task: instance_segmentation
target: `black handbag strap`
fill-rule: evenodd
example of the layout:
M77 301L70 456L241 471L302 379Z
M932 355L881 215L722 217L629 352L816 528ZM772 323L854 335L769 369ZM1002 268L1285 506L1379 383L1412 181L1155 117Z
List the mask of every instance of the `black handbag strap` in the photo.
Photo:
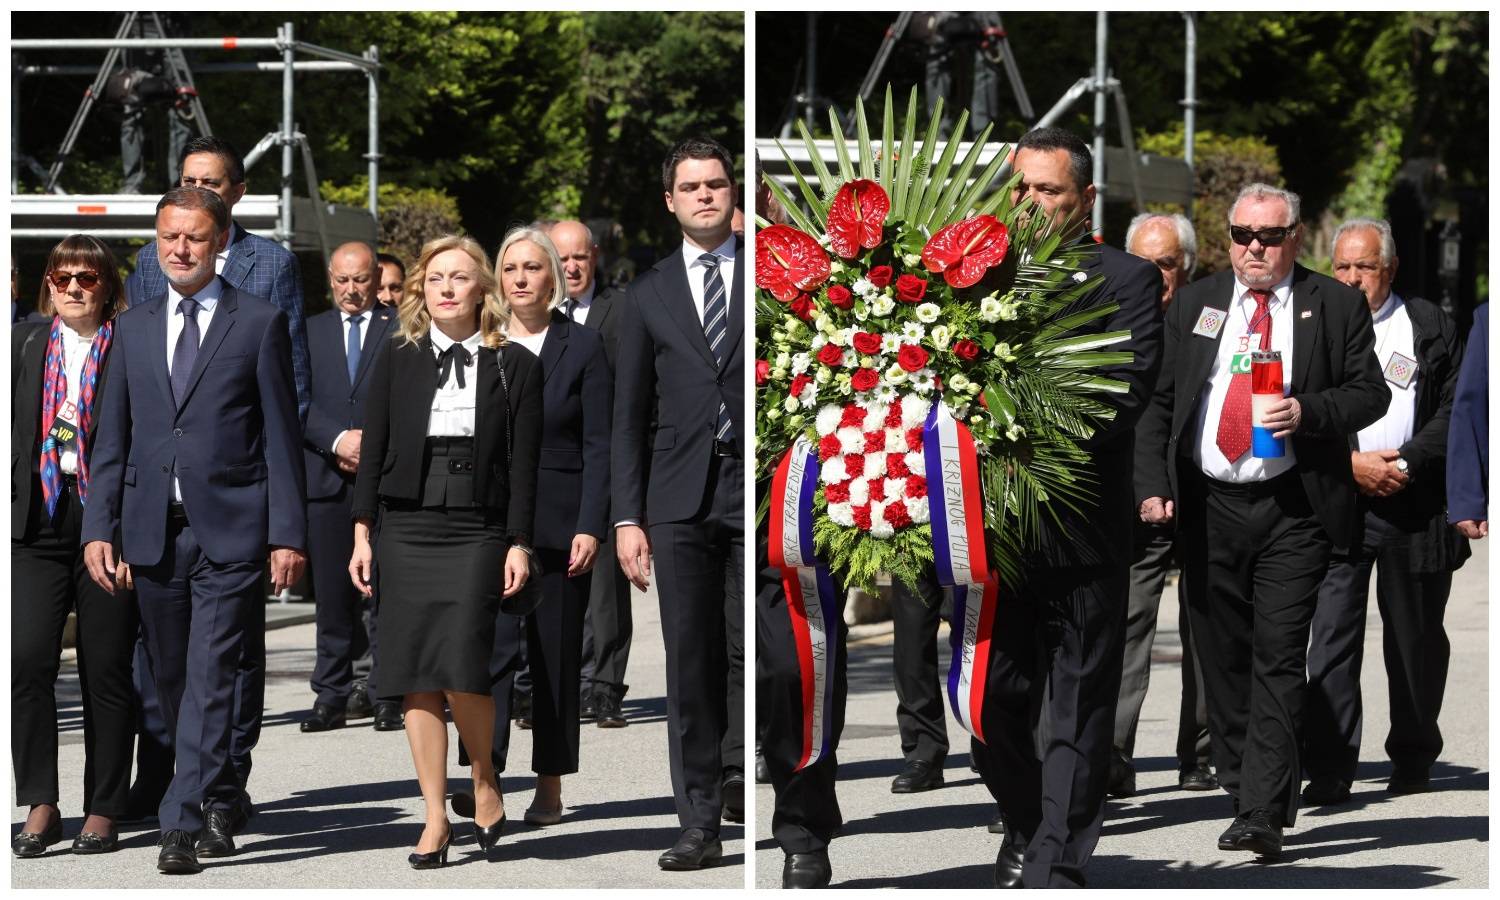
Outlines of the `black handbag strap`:
M496 349L495 358L504 397L506 442L506 461L507 481L510 476L512 456L512 447L510 398L508 390L508 381L502 363L503 346Z

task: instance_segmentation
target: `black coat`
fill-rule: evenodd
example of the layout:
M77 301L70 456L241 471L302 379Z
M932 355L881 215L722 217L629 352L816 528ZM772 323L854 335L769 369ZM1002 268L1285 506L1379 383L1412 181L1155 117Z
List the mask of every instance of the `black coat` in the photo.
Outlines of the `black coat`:
M618 346L619 325L621 318L619 311L623 304L624 294L608 287L597 291L589 307L585 320L584 325L599 332L602 336L609 370L612 376L615 369Z
M344 484L352 483L354 476L340 471L333 449L334 440L344 431L363 428L365 403L375 358L397 322L394 309L377 304L366 313L371 317L365 326L359 361L353 384L349 381L342 313L338 308L307 319L307 335L310 358L310 403L304 433L304 451L309 499L320 499L336 495Z
M500 351L485 347L478 350L474 450L474 495L481 505L504 512L507 531L512 538L530 542L534 527L537 465L542 431L542 375L539 360L518 344L509 344ZM352 513L355 519L374 520L380 498L417 502L424 486L427 424L438 383L439 365L429 336L408 344L397 332L381 346L370 383ZM508 387L512 461L507 473L505 392L501 384L497 355L503 362Z
M1368 307L1360 291L1298 265L1292 274L1293 351L1290 393L1301 404L1301 426L1290 438L1296 457L1296 469L1313 509L1336 548L1349 549L1357 536L1357 506L1349 452L1349 437L1381 417L1391 399L1374 352L1373 324ZM1136 502L1152 497L1179 498L1179 466L1194 466L1190 426L1203 399L1220 340L1191 333L1206 306L1226 311L1234 289L1234 272L1229 269L1180 289L1166 313L1162 364L1157 386L1137 431L1135 475Z
M592 328L576 325L560 312L554 312L541 349L540 360L543 376L543 425L536 494L545 500L537 508L533 541L535 546L567 551L576 534L589 534L604 541L608 533L610 458L613 382L607 362L604 339Z

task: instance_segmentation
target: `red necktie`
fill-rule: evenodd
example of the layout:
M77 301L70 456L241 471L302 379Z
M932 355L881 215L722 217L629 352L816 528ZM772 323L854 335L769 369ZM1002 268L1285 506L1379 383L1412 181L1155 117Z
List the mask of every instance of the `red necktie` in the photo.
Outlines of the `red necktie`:
M1235 463L1251 446L1252 419L1251 376L1248 372L1234 373L1221 412L1216 440L1218 447L1229 462ZM1269 312L1270 292L1251 290L1250 294L1257 303L1246 335L1260 334L1259 350L1270 350L1271 332L1271 318Z

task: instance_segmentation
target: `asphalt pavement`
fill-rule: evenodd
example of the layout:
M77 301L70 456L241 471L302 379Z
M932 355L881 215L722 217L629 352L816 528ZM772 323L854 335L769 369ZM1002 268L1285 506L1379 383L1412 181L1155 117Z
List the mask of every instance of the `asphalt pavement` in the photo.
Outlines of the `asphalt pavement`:
M1395 796L1384 790L1391 768L1382 748L1389 724L1380 616L1371 594L1362 679L1365 721L1359 769L1349 804L1303 810L1285 838L1284 854L1277 863L1255 863L1247 854L1218 851L1215 840L1233 817L1228 796L1222 791L1195 793L1178 790L1175 747L1181 652L1176 591L1170 586L1162 599L1151 681L1137 737L1138 795L1108 803L1101 839L1087 872L1090 888L1487 888L1489 848L1489 595L1487 542L1476 542L1473 556L1456 575L1445 618L1452 651L1446 698L1440 720L1446 746L1433 772L1431 793ZM997 809L978 776L969 770L969 738L948 714L950 749L944 787L921 794L890 794L889 783L902 769L891 668L890 624L854 627L849 652L850 698L839 754L838 799L846 825L829 849L835 887L989 888L1001 837L986 830ZM783 855L770 836L772 789L766 784L757 788L756 886L779 888ZM947 629L940 632L941 672L947 671Z

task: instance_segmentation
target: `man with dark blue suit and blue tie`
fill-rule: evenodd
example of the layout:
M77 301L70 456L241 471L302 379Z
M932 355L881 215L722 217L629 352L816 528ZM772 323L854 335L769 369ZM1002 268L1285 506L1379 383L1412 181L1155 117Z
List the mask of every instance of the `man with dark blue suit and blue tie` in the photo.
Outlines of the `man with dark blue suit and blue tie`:
M148 666L174 750L175 770L158 810L162 838L158 869L169 874L201 872L198 856L232 855L233 810L241 791L229 757L238 664L263 602L261 580L268 555L275 589L295 583L306 562L305 478L285 315L262 299L227 284L214 273L214 255L225 246L230 228L229 209L216 194L199 188L178 187L165 194L157 208L158 263L166 276L166 289L119 316L92 464L94 483L82 530L86 564L94 580L113 593L118 562L130 566L139 600Z
M394 308L375 304L381 276L375 252L367 243L351 242L340 246L332 254L328 272L331 295L336 308L308 319L308 338L312 366L311 395L304 435L304 453L308 485L308 532L311 575L317 602L317 658L311 682L316 697L312 715L300 724L302 732L319 732L344 726L347 716L360 714L348 708L355 685L353 664L360 651L376 640L361 620L363 597L354 587L346 570L353 551L352 490L360 452L368 376L379 344L388 338L396 317ZM375 709L377 730L393 730L401 726L400 703L382 700Z

